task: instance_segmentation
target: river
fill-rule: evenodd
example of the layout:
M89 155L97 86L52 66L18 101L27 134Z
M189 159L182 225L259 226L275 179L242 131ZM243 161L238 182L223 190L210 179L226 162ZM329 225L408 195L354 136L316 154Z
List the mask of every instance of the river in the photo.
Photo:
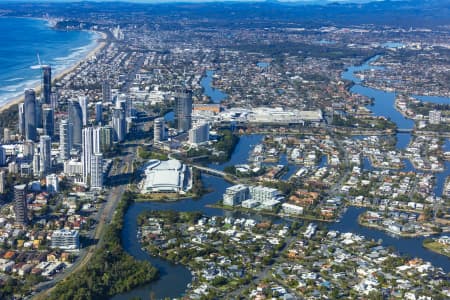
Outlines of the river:
M249 217L257 219L269 219L275 222L284 222L281 218L266 217L256 214L245 214L206 207L206 205L217 203L222 197L225 189L231 185L220 178L204 175L202 179L206 188L211 188L212 192L198 199L186 199L174 202L160 202L134 203L129 209L125 215L124 227L122 233L123 246L125 250L139 260L148 260L159 269L161 276L159 280L113 297L113 300L129 299L134 297L149 298L151 294L158 299L167 297L172 298L182 296L191 280L192 276L189 270L183 266L170 263L156 257L152 257L142 250L137 235L137 225L136 221L139 214L145 211L150 210L199 211L209 216L230 215L236 217ZM358 215L363 212L363 208L350 207L345 213L339 222L327 225L330 230L338 230L342 232L351 232L363 235L369 239L382 240L383 246L393 246L402 254L421 258L442 269L446 272L450 272L450 260L446 257L432 252L421 246L424 238L403 238L393 237L381 231L360 226L357 220ZM394 107L395 93L381 91L360 85L361 81L354 76L354 72L371 68L370 63L379 57L374 57L361 66L352 67L342 74L344 79L353 80L355 84L350 91L358 93L374 98L374 105L369 107L375 115L390 117L400 128L411 128L415 125L411 120L404 118ZM241 137L229 161L221 164L211 164L208 166L222 171L226 166L246 163L249 155L254 146L261 142L263 135L247 135ZM207 71L206 76L201 81L205 94L211 98L213 102L218 103L226 98L226 94L211 87L213 71ZM442 193L443 180L450 170L450 165L447 161L445 171L437 175L437 185L436 194ZM397 147L402 149L407 147L412 135L403 133L397 135ZM370 163L365 159L364 168L371 169ZM447 139L445 146L447 152L450 147L450 143ZM406 169L414 169L408 160ZM281 163L287 164L286 156L284 156ZM326 165L326 157L321 161L321 165Z

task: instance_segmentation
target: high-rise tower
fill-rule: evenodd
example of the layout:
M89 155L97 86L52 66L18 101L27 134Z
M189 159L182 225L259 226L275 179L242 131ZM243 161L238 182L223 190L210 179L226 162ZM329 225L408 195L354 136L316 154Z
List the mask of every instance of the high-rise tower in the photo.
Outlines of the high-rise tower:
M72 147L80 147L82 142L82 110L79 102L77 101L73 100L69 101L69 128L70 132L69 136L70 136L72 140L71 143Z
M48 135L44 135L40 137L40 171L41 177L49 174L51 170L52 165L51 156L51 139Z
M100 153L94 153L91 157L90 184L92 189L102 189L103 187L103 155Z
M165 139L165 133L164 118L156 118L154 121L154 142L156 143L161 141Z
M88 176L90 175L91 161L91 157L93 154L93 128L91 127L87 127L82 130L82 161L83 179L85 183L88 183Z
M103 158L102 154L98 152L100 148L100 141L99 130L91 127L83 128L83 138L82 157L82 161L83 179L86 184L90 184L92 188L102 188L103 184L102 166L103 162Z
M178 92L175 97L176 104L175 111L175 115L177 126L179 132L184 132L188 131L191 127L192 119L191 114L192 116L192 91L188 90L183 90L185 91Z
M102 85L102 92L103 102L111 102L112 100L111 89L110 84L108 80L105 80Z
M32 89L28 89L26 90L25 91L25 99L24 103L25 111L25 139L27 140L31 140L35 141L37 137L37 133L36 128L37 128L36 115L36 106L37 106L36 102L35 91Z
M26 126L25 117L25 103L20 103L18 106L18 127L19 133L21 136L25 136L26 130L25 131Z
M70 158L71 142L70 132L69 128L69 124L68 120L64 119L62 119L59 126L60 146L59 144L60 152L60 157L62 160L66 160Z
M82 115L82 124L83 126L87 126L88 122L89 115L88 108L88 97L86 96L84 96L79 98L79 102L81 107Z
M26 190L26 186L27 185L23 184L22 185L18 185L14 186L14 210L17 224L26 225L28 221L27 213Z
M120 142L124 141L126 133L126 123L125 112L123 109L119 108L114 108L113 111L112 122L112 126L114 130L114 140Z
M52 78L51 71L51 67L48 65L44 65L40 68L42 68L42 103L50 105L51 103L51 82Z
M103 115L102 117L103 111L103 107L102 102L98 101L100 102L96 102L95 107L95 116L96 116L95 120L97 124L101 124L102 123Z
M54 134L54 111L52 107L48 105L44 105L42 112L43 111L42 115L43 119L43 129L44 135L47 135L51 137L52 138Z

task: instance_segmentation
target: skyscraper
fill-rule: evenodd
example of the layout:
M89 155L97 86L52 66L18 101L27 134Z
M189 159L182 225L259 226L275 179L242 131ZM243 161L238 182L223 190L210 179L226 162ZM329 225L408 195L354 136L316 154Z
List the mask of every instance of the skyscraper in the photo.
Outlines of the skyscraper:
M35 141L37 137L37 133L36 130L37 126L36 117L36 102L35 91L32 89L28 89L26 90L25 91L25 99L24 104L25 112L24 110L25 122L25 136L26 140L30 140Z
M194 144L200 144L208 141L209 139L209 124L207 123L202 123L204 124L199 124L197 125L193 128L189 130L189 143Z
M9 128L7 128L5 127L3 131L3 142L5 143L9 143L10 141L10 132Z
M114 140L117 141L121 142L125 139L126 131L126 122L125 113L123 109L115 108L113 111L112 122L112 126L114 130Z
M85 126L87 125L89 116L88 107L88 97L86 96L84 96L79 98L79 102L81 107L82 115L82 125Z
M97 124L101 124L102 123L103 115L102 117L103 111L103 107L102 102L96 102L95 107L96 122Z
M72 147L80 147L82 142L82 110L80 104L76 101L72 100L70 101L69 102L69 131L70 131L69 135L72 139L71 144Z
M104 153L110 150L113 144L114 137L114 131L112 127L108 125L106 126L100 127L100 152Z
M192 113L192 91L188 90L186 90L176 93L175 100L175 115L177 126L179 132L184 132L188 131L191 127L192 119L191 117Z
M96 153L91 156L91 167L90 176L91 180L90 182L91 188L96 189L102 189L103 187L103 171L102 173L103 167L103 155L100 153Z
M128 118L132 116L132 101L130 97L128 95L124 94L120 94L116 103L116 108L119 108L124 110L125 112L125 117Z
M158 118L154 120L154 143L157 143L165 139L165 131L164 118Z
M50 105L51 103L51 82L52 78L51 73L51 68L49 65L46 65L42 66L42 103Z
M97 127L93 129L93 153L101 153L101 133L102 129L101 127Z
M93 154L93 128L91 127L87 127L82 130L82 159L83 175L83 179L85 183L88 183L88 178L90 174L91 166L91 157Z
M51 106L54 110L57 106L58 100L58 96L57 92L53 91L50 96L51 102Z
M99 129L95 129L91 127L83 128L83 138L82 157L82 161L83 179L85 184L90 184L92 188L102 188L103 184L102 166L103 162L103 157L101 153L97 152L100 148L100 138Z
M43 131L44 135L50 136L52 138L54 134L54 111L52 107L48 105L45 105L43 108L43 115L42 113L43 121Z
M20 103L18 106L18 127L19 133L21 136L25 136L25 131L26 133L25 127L26 129L25 116L25 103Z
M24 141L23 146L23 155L26 160L30 161L33 159L35 146L33 141L27 140L28 141Z
M41 176L45 176L50 173L52 165L51 156L51 139L48 135L44 135L40 137L40 172Z
M110 102L112 101L111 88L108 80L105 80L102 85L102 90L103 102Z
M6 151L4 147L0 146L0 166L2 166L6 165Z
M33 156L32 165L33 173L35 177L40 177L40 154L36 149Z
M59 126L60 141L59 145L60 153L60 157L62 160L66 160L70 158L71 142L70 132L69 128L69 124L68 120L64 119L62 119Z
M5 192L5 188L6 180L5 171L1 170L0 173L0 194L4 194Z
M16 223L23 225L26 225L28 221L27 213L27 209L26 194L27 193L25 184L21 184L23 185L18 185L14 186L14 210L16 218Z

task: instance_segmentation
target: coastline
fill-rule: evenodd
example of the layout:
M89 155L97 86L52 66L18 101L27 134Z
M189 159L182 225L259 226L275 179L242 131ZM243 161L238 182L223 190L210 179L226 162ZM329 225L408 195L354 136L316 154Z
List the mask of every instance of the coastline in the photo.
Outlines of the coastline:
M83 62L90 58L90 57L94 56L100 51L107 45L106 41L107 37L106 33L99 31L89 31L95 33L100 36L93 39L96 44L94 48L86 53L87 54L74 64L66 68L55 74L55 75L52 79L52 84L62 79L63 77L72 72ZM4 104L0 107L0 113L2 113L12 108L12 107L21 103L24 101L24 95L19 96L8 99L8 102ZM41 94L41 85L40 84L28 88L33 88L37 94Z

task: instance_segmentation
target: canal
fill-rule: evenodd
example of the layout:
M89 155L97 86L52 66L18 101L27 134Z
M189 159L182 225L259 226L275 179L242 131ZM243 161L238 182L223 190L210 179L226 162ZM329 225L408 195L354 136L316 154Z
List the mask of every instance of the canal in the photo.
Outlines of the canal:
M275 222L281 222L285 220L278 218L266 217L256 214L245 214L207 207L206 205L217 203L222 197L225 189L231 185L220 178L205 175L201 176L206 188L213 190L199 199L186 199L175 202L162 202L134 203L125 214L124 227L122 233L123 248L138 260L147 260L159 269L161 276L159 280L113 297L113 300L129 299L134 297L149 298L151 294L158 299L167 297L172 298L182 296L192 279L191 272L186 268L149 255L142 250L137 235L137 218L140 213L150 210L199 211L209 216L220 216L249 217L257 219L269 219ZM432 252L421 246L424 238L405 238L393 237L381 231L358 225L357 217L365 210L363 208L349 207L339 222L327 225L330 230L338 230L342 232L351 232L363 235L369 239L382 240L383 246L392 246L401 254L422 258L441 268L446 272L450 272L450 260L446 257ZM369 64L379 58L376 56L367 61L362 65L348 68L342 75L343 79L351 80L356 84L351 88L351 92L361 94L374 99L373 105L369 107L375 115L388 117L397 124L398 128L413 128L414 122L405 118L394 108L395 93L382 91L366 87L361 85L361 80L354 75L355 72L378 68ZM211 164L207 166L221 170L227 166L246 163L249 155L256 144L260 143L263 137L262 135L247 135L241 137L229 161L221 164ZM209 70L201 81L204 92L215 103L219 103L228 96L224 93L212 87L214 71ZM440 196L445 178L449 173L450 165L447 161L444 172L436 174L437 180L436 194ZM397 135L397 148L403 149L408 145L412 134L402 133ZM436 97L418 98L424 101L450 101L448 98ZM365 168L370 169L370 163L365 159L364 164ZM446 140L445 148L450 151L450 141ZM414 170L408 160L406 168ZM322 165L326 164L326 158L321 161ZM286 156L281 163L287 162Z

